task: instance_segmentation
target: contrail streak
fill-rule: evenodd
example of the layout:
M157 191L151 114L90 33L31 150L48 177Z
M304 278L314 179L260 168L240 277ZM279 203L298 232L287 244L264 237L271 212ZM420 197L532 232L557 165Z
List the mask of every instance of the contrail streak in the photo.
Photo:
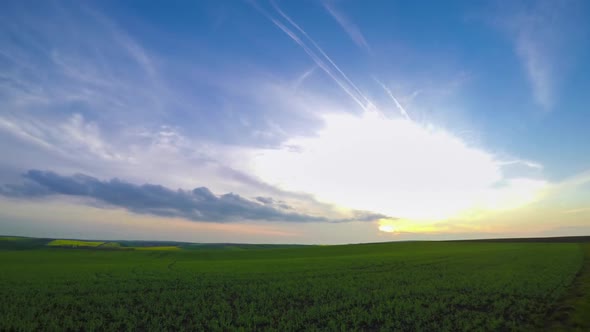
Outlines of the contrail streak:
M389 96L394 102L402 115L403 116L408 120L412 120L411 119L409 115L405 109L399 102L395 97L391 91L380 81L375 77L373 77L376 82L384 89Z
M315 65L310 69L308 70L298 77L294 84L293 85L296 90L309 76L311 76L315 71L317 67L318 69L317 65Z
M346 75L303 29L281 10L275 2L271 0L272 6L280 15L283 18L306 38L312 44L309 45L289 27L279 21L265 10L259 6L256 2L250 1L250 4L268 19L301 47L316 64L319 67L347 94L365 111L374 109L374 105Z
M309 40L313 47L315 47L320 54L332 65L344 79L356 92L367 104L367 106L373 104L361 91L336 64L323 50L302 28L287 15L282 11L275 1L271 1L271 3L277 12L294 27L304 36Z
M368 109L368 105L364 104L346 84L337 78L334 74L328 67L326 63L320 59L318 55L310 48L291 30L282 24L282 23L270 16L267 16L274 24L286 34L302 48L322 70L323 70L345 91L362 109L366 111Z
M347 94L365 111L371 111L381 113L375 105L340 68L322 48L317 44L313 38L279 7L274 0L269 0L274 9L291 27L287 26L261 7L256 2L250 2L254 7L289 37L299 45L316 64L320 68ZM374 77L375 81L380 85L394 102L403 117L408 120L412 120L408 113L389 89L382 83Z

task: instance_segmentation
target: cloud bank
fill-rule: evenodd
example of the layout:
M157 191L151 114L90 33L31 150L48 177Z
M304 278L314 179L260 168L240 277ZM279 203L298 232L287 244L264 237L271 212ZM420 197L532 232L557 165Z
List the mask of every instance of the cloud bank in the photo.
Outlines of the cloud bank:
M479 147L472 146L462 139L442 129L401 118L389 118L377 112L365 112L360 116L341 114L331 114L324 117L326 125L315 137L305 137L293 138L287 142L289 148L257 151L252 155L251 171L266 182L285 190L311 192L321 201L356 209L374 211L409 219L442 220L470 210L496 210L509 209L525 205L535 200L548 184L545 180L530 176L537 168L517 177L508 176L505 171L507 162Z
M245 220L256 221L313 222L337 222L372 221L388 217L384 215L361 211L353 211L352 216L345 218L330 218L297 212L285 202L268 197L258 197L252 200L243 197L237 194L231 193L216 195L205 187L199 187L192 190L173 190L160 185L149 184L137 185L117 179L105 181L83 174L78 174L70 176L63 176L50 171L30 170L23 174L25 182L21 184L8 184L0 187L0 194L10 197L23 198L43 197L54 195L62 195L93 199L111 206L121 207L136 213L182 218L194 221L221 222L241 221Z

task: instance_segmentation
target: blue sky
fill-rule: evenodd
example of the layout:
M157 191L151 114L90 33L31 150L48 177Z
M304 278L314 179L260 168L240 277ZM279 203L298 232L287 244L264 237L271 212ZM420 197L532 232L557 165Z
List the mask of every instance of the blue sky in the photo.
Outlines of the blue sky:
M587 234L590 230L590 155L588 151L590 64L590 7L585 1L384 1L174 1L165 3L138 1L100 1L2 2L0 14L0 148L4 156L0 162L0 233L39 236L170 239L209 242L340 243L416 239Z

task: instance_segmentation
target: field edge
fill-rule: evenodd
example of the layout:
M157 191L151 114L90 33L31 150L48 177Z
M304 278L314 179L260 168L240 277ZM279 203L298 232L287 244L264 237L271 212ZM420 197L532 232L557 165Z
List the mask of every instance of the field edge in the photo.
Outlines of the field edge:
M583 262L580 269L565 295L560 299L554 309L548 314L546 327L542 330L549 331L590 331L590 315L587 314L590 312L590 243L579 243L583 252Z

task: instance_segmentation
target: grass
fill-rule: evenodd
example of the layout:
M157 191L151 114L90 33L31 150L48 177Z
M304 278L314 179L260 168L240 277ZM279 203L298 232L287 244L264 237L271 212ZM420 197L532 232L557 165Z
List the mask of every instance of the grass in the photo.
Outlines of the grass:
M74 250L62 248L0 251L0 326L0 330L50 331L73 330L200 330L215 331L238 330L355 330L444 331L519 330L544 329L547 325L546 316L555 311L557 303L575 308L562 322L584 321L588 300L568 297L573 288L588 286L588 280L580 279L585 247L575 243L411 242L338 246L252 247L248 250L221 249L217 246L175 250Z

